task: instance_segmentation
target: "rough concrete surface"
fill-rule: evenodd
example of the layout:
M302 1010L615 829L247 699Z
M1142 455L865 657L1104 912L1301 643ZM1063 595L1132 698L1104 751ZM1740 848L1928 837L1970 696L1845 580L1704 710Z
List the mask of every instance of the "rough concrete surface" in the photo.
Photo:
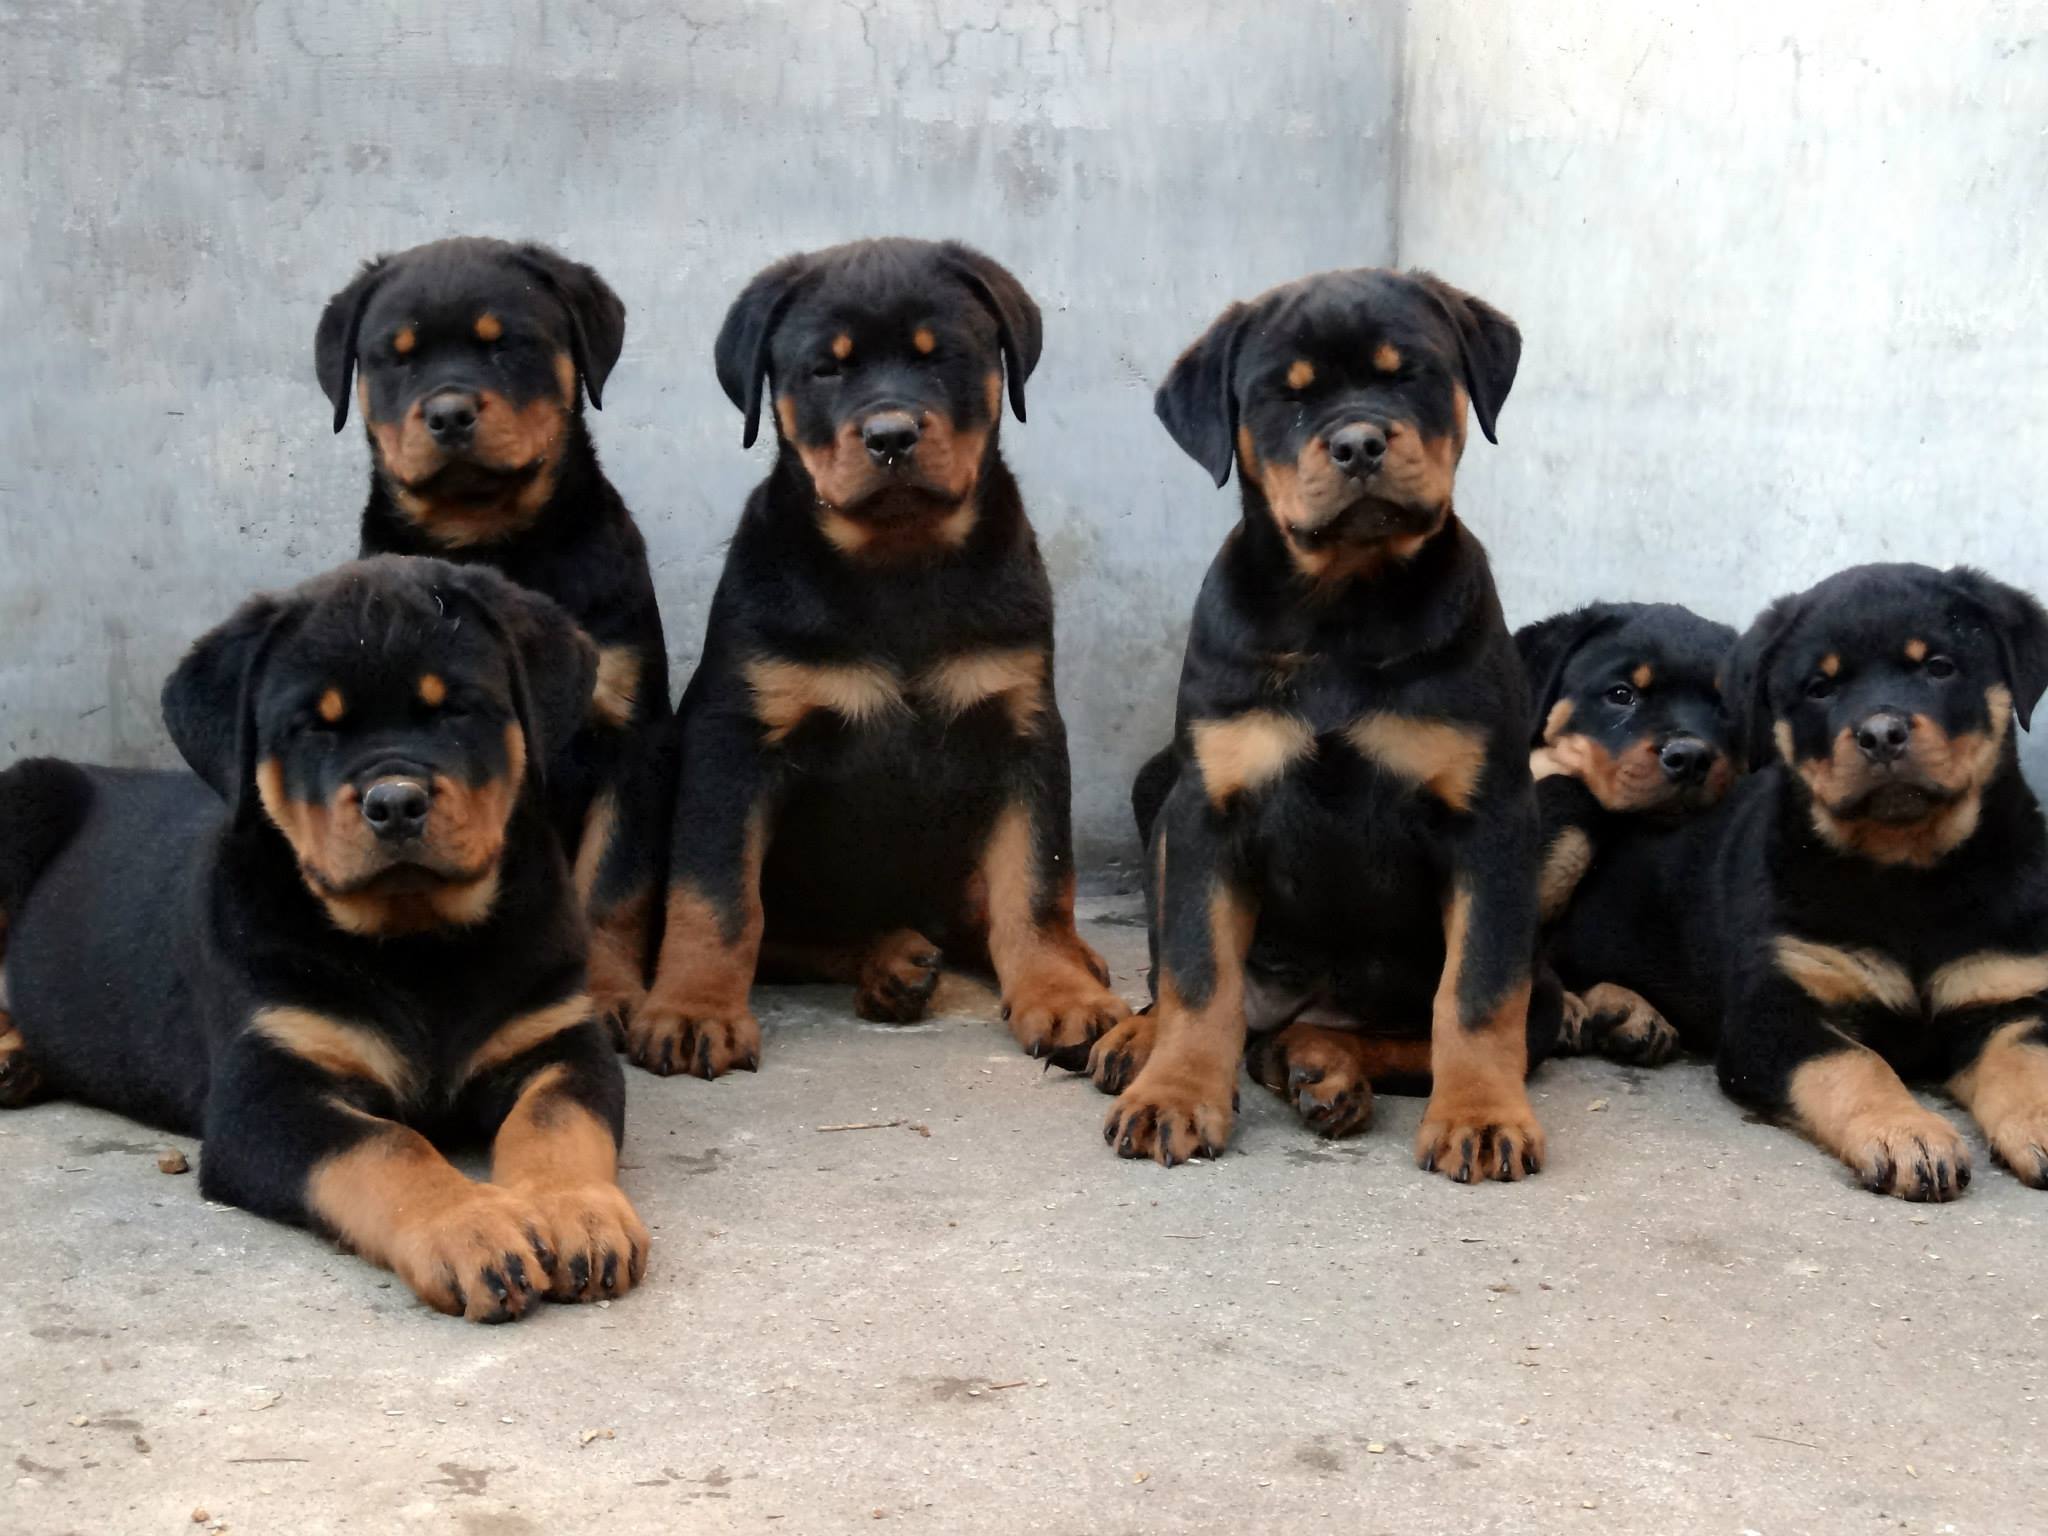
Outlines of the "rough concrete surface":
M626 1184L658 1237L645 1289L605 1308L549 1308L522 1324L488 1330L431 1315L383 1274L300 1233L200 1202L192 1179L157 1172L158 1135L80 1107L44 1106L0 1117L0 1352L1 1531L186 1532L197 1510L230 1532L863 1531L1145 1532L1338 1529L1361 1532L2017 1533L2042 1528L2043 1241L2048 1200L1986 1165L1960 1204L1924 1209L1863 1194L1834 1163L1780 1129L1744 1122L1697 1064L1639 1073L1592 1061L1548 1066L1533 1088L1552 1141L1550 1169L1526 1185L1465 1188L1416 1172L1407 1153L1420 1102L1387 1097L1364 1137L1326 1146L1251 1085L1232 1153L1173 1171L1115 1160L1096 1134L1107 1100L1018 1056L981 991L950 982L947 1017L910 1029L858 1025L834 988L765 991L765 1069L712 1084L632 1076ZM1088 929L1136 995L1143 934L1122 902L1093 904ZM818 1127L902 1119L904 1125L836 1133Z

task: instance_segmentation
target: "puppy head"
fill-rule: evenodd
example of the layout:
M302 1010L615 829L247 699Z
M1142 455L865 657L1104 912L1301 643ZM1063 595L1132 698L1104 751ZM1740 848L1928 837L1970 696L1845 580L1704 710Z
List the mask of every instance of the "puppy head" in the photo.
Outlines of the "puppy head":
M261 817L288 843L306 886L342 928L385 936L482 921L495 900L511 814L523 790L587 712L595 675L595 648L558 607L482 568L387 556L347 565L280 596L257 597L193 646L163 689L165 722L186 761L227 800L239 825Z
M976 491L994 449L1006 376L1011 407L1021 422L1025 414L1025 382L1040 356L1039 309L1012 274L993 260L958 243L889 239L860 242L787 259L755 276L730 309L715 346L722 387L745 416L745 444L757 435L765 380L784 454L793 455L814 490L821 529L843 552L870 557L959 546L973 528Z
M1498 412L1512 384L1520 355L1520 331L1503 313L1428 274L1361 269L1313 275L1231 307L1174 364L1154 403L1159 418L1183 448L1223 485L1236 458L1248 507L1270 518L1300 574L1318 583L1407 558L1444 525L1452 509L1455 471L1464 446L1468 407L1491 442Z
M455 547L505 536L532 521L552 494L562 452L586 391L594 407L623 345L625 309L596 272L537 245L458 237L376 259L329 301L316 330L316 370L340 431L350 408L352 374L378 474L397 507L442 545Z
M1560 772L1580 779L1607 810L1628 813L1690 813L1718 802L1736 774L1730 722L1722 700L1722 672L1737 632L1676 605L1597 604L1526 627L1515 636L1529 683L1538 731L1532 763L1538 776Z
M1930 866L1969 837L1977 826L1983 790L2002 772L2018 772L2009 729L2015 715L2023 728L2048 682L2048 617L2030 596L1975 571L1897 564L1855 567L1768 608L1740 641L1730 660L1729 696L1744 708L1743 736L1753 765L1775 754L1789 764L1810 797L1815 830L1832 845L1881 862Z

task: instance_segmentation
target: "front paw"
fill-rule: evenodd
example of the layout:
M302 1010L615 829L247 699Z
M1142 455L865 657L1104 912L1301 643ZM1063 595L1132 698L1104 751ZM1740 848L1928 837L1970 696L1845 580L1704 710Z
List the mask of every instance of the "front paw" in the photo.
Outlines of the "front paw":
M1450 1100L1440 1091L1431 1097L1416 1140L1416 1162L1424 1171L1439 1172L1461 1184L1490 1179L1512 1182L1541 1170L1545 1152L1545 1136L1518 1084L1513 1092L1503 1091L1492 1095L1466 1094Z
M1169 1168L1200 1155L1217 1156L1229 1142L1236 1105L1234 1069L1221 1070L1154 1058L1113 1106L1104 1127L1104 1140L1123 1158L1152 1158Z
M1588 990L1581 1003L1585 1014L1583 1037L1608 1058L1631 1065L1658 1066L1677 1054L1681 1041L1677 1030L1645 999L1628 988L1602 982Z
M1916 1106L1884 1114L1863 1116L1850 1123L1838 1153L1869 1190L1912 1201L1944 1202L1961 1196L1971 1180L1971 1152L1965 1140L1944 1117Z
M614 1048L622 1052L628 1048L629 1026L645 1001L646 991L644 987L621 984L601 986L593 982L590 991L593 1015L603 1026Z
M494 1185L475 1185L442 1209L419 1219L400 1235L392 1256L392 1268L424 1302L442 1312L485 1323L513 1321L530 1310L553 1281L556 1260L543 1214L527 1199Z
M662 1077L682 1073L710 1080L732 1070L758 1070L762 1042L758 1022L745 1007L727 1008L669 1005L650 998L627 1026L628 1056L637 1065Z
M594 1182L560 1189L535 1189L527 1192L552 1241L555 1261L547 1295L550 1300L569 1302L595 1301L622 1295L641 1281L651 1247L651 1235L622 1190L609 1182Z
M1365 1128L1370 1121L1374 1102L1373 1091L1357 1042L1337 1032L1296 1026L1284 1030L1260 1052L1254 1073L1261 1083L1284 1098L1313 1132L1328 1139L1341 1139Z
M856 992L855 1011L860 1018L878 1022L912 1023L924 1018L939 980L943 956L939 948L921 934L911 930L901 930L882 939L862 963Z
M1069 1071L1080 1071L1087 1065L1093 1043L1131 1013L1126 1003L1082 963L1064 958L1040 964L1006 988L1001 1010L1015 1039L1030 1057L1045 1059Z
M0 1108L14 1108L30 1103L41 1090L41 1077L28 1054L24 1040L6 1013L0 1013Z
M1995 1156L2022 1182L2035 1189L2048 1189L2048 1105L2036 1105L2003 1117L1985 1129Z
M1136 1078L1150 1059L1157 1037L1155 1015L1149 1011L1131 1015L1118 1023L1097 1039L1091 1048L1084 1069L1100 1092L1113 1095L1121 1094Z

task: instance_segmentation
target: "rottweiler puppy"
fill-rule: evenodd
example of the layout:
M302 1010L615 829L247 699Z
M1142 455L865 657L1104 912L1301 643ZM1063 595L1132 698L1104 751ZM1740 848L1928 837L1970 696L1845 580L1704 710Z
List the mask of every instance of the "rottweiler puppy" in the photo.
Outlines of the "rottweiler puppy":
M1354 269L1306 278L1229 308L1173 366L1155 401L1165 428L1222 485L1237 465L1243 513L1211 566L1195 606L1178 696L1174 742L1141 770L1133 800L1146 849L1155 1006L1098 1041L1089 1066L1099 1086L1121 1093L1104 1130L1115 1150L1172 1165L1227 1143L1247 1027L1259 1036L1252 1068L1323 1135L1347 1135L1369 1119L1374 1082L1431 1082L1416 1153L1420 1165L1460 1180L1517 1179L1541 1166L1545 1141L1523 1087L1533 1047L1556 1039L1556 989L1530 1007L1537 918L1538 833L1524 683L1481 546L1454 512L1454 479L1471 411L1489 440L1519 363L1520 333L1507 315L1427 274Z
M1514 636L1528 678L1537 730L1530 757L1544 839L1538 902L1544 924L1554 923L1606 840L1638 818L1677 819L1717 805L1739 771L1731 747L1732 724L1722 698L1723 670L1736 630L1672 604L1597 603L1526 626ZM1623 988L1601 982L1584 995L1565 993L1558 1051L1564 1055L1593 1051L1630 1063L1657 1064L1677 1051L1679 1036L1644 1000Z
M1052 594L1017 487L998 450L1004 390L1019 421L1041 344L1040 311L1013 275L989 257L956 243L888 238L791 257L757 274L732 305L716 343L717 372L753 443L766 402L779 437L775 466L747 501L711 605L702 657L678 709L681 763L665 927L654 985L628 1033L631 1058L651 1071L708 1077L757 1065L762 1041L748 998L757 967L779 976L853 982L862 1017L907 1022L924 1014L944 959L994 971L1011 1031L1028 1052L1078 1064L1097 1035L1126 1014L1100 959L1074 930L1067 741L1054 694Z
M640 1281L650 1236L614 1179L623 1110L623 1072L585 987L583 919L543 802L541 766L584 721L597 664L595 648L556 605L479 568L386 557L345 566L281 596L256 597L195 644L165 684L162 708L174 742L198 776L28 760L0 775L0 887L8 1018L0 1018L0 1102L18 1103L47 1090L205 1139L199 1184L206 1197L317 1230L397 1274L434 1308L484 1322L517 1318L544 1296L568 1302L618 1295ZM445 1161L438 1143L490 1139L491 1181L473 1183Z
M372 460L369 497L361 520L361 552L424 555L489 566L558 602L599 645L598 683L585 726L563 742L548 769L551 807L591 921L590 988L599 1011L619 1033L642 996L655 929L669 796L664 759L670 714L667 654L643 538L598 462L581 406L596 407L624 343L625 307L595 271L539 245L459 237L374 259L328 303L316 329L316 370L339 433L349 414L352 376Z
M1913 1200L1950 1200L1970 1182L1970 1148L1946 1119L1918 1104L1906 1082L1938 1084L1972 1114L1998 1157L2030 1186L2048 1187L2048 848L2039 804L2019 772L2013 724L2025 727L2048 682L2048 617L2030 596L1973 570L1896 564L1856 567L1770 606L1737 643L1726 682L1752 769L1718 810L1665 831L1638 830L1607 846L1553 935L1553 953L1568 982L1610 981L1636 990L1677 1025L1689 1046L1713 1053L1722 1087L1734 1098L1799 1130L1849 1165L1869 1188Z

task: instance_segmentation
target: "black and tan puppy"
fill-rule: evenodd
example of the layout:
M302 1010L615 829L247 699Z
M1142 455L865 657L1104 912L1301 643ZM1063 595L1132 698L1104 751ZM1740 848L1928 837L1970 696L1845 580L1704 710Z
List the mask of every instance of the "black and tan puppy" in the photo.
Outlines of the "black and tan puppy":
M625 308L595 271L538 245L459 237L373 260L326 305L316 335L316 368L340 432L350 411L351 379L372 455L371 486L361 525L362 554L400 553L487 564L559 603L601 648L591 716L548 764L550 803L591 921L590 984L600 1013L620 1029L641 998L658 914L659 869L669 798L662 760L670 710L666 651L644 543L623 502L600 467L583 417L583 399L596 408L624 342Z
M1971 1112L1999 1158L2031 1186L2048 1187L2048 850L2040 808L2019 772L2014 735L2048 685L2048 618L2029 596L1973 570L1882 564L1851 569L1769 607L1736 646L1726 684L1754 768L1720 810L1670 830L1619 837L1605 850L1551 939L1566 982L1616 982L1641 994L1678 1026L1690 1046L1714 1053L1722 1086L1733 1097L1797 1128L1848 1164L1870 1188L1917 1200L1954 1198L1970 1180L1969 1147L1947 1120L1917 1103L1906 1082L1939 1084Z
M1104 1132L1120 1153L1175 1163L1226 1144L1247 1024L1259 1034L1252 1068L1323 1135L1347 1135L1368 1120L1374 1081L1434 1079L1416 1150L1419 1163L1460 1180L1517 1178L1540 1167L1545 1142L1523 1087L1534 1042L1556 1038L1555 987L1530 1016L1538 851L1525 686L1481 547L1455 514L1453 488L1470 410L1489 439L1517 369L1521 337L1506 315L1428 275L1359 269L1310 277L1229 309L1175 364L1157 397L1157 412L1177 442L1223 484L1236 460L1244 513L1211 567L1193 612L1172 745L1143 769L1133 798L1147 851L1156 1006L1099 1041L1090 1064L1099 1085L1123 1090Z
M1731 750L1731 721L1722 699L1723 670L1736 637L1734 629L1672 604L1598 603L1526 626L1514 636L1529 682L1536 729L1531 758L1544 840L1539 902L1544 923L1555 923L1604 843L1645 818L1671 821L1717 805L1739 771ZM1679 1035L1644 1000L1623 988L1605 983L1564 996L1558 1050L1566 1055L1592 1050L1629 1063L1657 1064L1677 1050Z
M556 606L483 570L388 557L343 567L282 596L256 598L194 646L164 687L163 710L174 741L199 777L28 760L0 775L0 910L9 1019L0 1015L0 1102L21 1103L41 1089L204 1138L199 1184L208 1197L313 1228L399 1274L431 1306L486 1322L518 1317L543 1296L577 1301L619 1294L640 1280L650 1237L614 1179L624 1100L621 1068L584 987L584 924L543 803L539 765L584 721L596 652ZM437 1142L489 1139L491 1182L472 1182L444 1160Z
M790 258L758 274L732 306L716 344L717 373L754 439L765 402L779 431L777 462L745 506L712 604L702 656L678 712L682 759L664 936L655 983L628 1036L632 1059L651 1070L709 1076L757 1065L761 1039L748 999L755 972L853 982L862 1016L903 1022L922 1016L945 958L994 971L1012 1033L1029 1052L1080 1062L1093 1039L1128 1011L1074 926L1067 744L1053 689L1053 604L1033 533L997 445L1004 390L1019 421L1041 338L1039 310L1013 276L990 258L955 243L871 241Z

